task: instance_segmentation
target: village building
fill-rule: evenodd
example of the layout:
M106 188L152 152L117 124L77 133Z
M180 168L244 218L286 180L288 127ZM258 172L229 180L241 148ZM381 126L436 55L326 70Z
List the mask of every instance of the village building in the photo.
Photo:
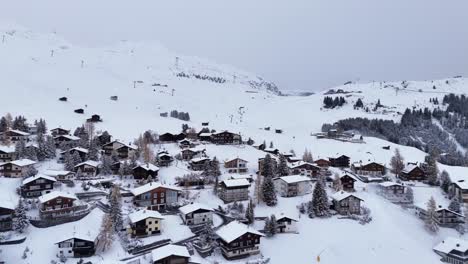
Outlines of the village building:
M185 139L187 138L180 140L178 143L179 147L182 149L195 147L195 144L189 139Z
M247 165L248 161L239 158L235 158L224 162L224 167L227 169L228 173L236 173L240 174L243 173L247 173L248 171Z
M0 164L0 176L11 177L23 177L28 176L28 172L33 169L36 162L28 159L19 159L21 160L16 160L3 163Z
M454 264L463 264L468 263L468 241L453 237L449 237L444 240L435 246L433 249L435 253L442 257L441 261L444 262Z
M209 158L205 157L197 157L199 158L194 158L190 160L189 165L190 170L199 171L205 170L205 168L209 165L211 161Z
M288 164L288 169L289 167L290 174L297 175L301 175L315 178L316 177L317 177L320 171L320 167L317 166L311 163L306 162L302 161L300 161L292 164Z
M263 149L263 151L276 156L277 155L278 155L280 151L278 150L280 149L274 148L267 148Z
M18 130L9 129L8 131L0 133L0 137L1 136L5 138L10 142L13 144L15 144L20 141L22 140L26 142L29 141L30 133Z
M362 199L350 193L348 193L343 191L339 191L332 195L332 209L333 209L337 212L342 215L356 214L360 214L361 212L361 203Z
M80 177L95 177L99 172L99 162L91 160L87 160L87 161L77 164L74 168L74 170L77 174L80 170L81 174Z
M129 225L126 231L133 237L143 237L161 233L161 223L164 218L159 212L151 210L139 210L129 214L128 217L129 221Z
M76 258L89 257L94 255L96 251L96 246L98 242L98 239L96 234L85 233L81 234L75 233L74 234L63 239L56 243L58 247L58 256L62 255L68 258Z
M146 164L139 165L135 167L132 169L133 173L133 178L137 180L148 179L148 178L150 175L153 180L156 180L158 176L159 169L160 168L150 163L146 163Z
M170 165L174 160L174 158L166 151L162 151L158 153L156 157L158 167L159 166L166 167Z
M85 160L87 159L88 151L89 153L88 149L87 149L80 147L75 147L61 152L60 161L64 161L66 153L69 153L70 155L74 155L75 152L79 154L81 160Z
M403 184L389 181L387 181L385 182L379 183L379 186L381 190L381 193L385 196L393 196L400 197L404 195L405 193L405 187Z
M186 138L186 134L184 133L175 134L171 133L164 133L159 136L159 140L163 142L176 142L182 140Z
M422 168L417 165L413 164L410 164L406 166L405 167L401 172L400 176L399 176L402 180L409 181L423 181L427 179L426 174Z
M213 209L203 204L197 203L192 203L179 208L179 210L181 217L183 221L186 225L194 225L209 224L213 223Z
M257 149L259 150L263 150L262 151L266 148L266 144L264 143L261 143L257 144L253 144L252 146Z
M455 228L465 223L464 218L464 216L460 213L455 212L447 208L440 206L436 209L436 214L435 219L434 219L438 226L442 227ZM428 218L426 204L421 204L416 206L416 213L420 219L424 220Z
M62 144L67 143L72 145L76 145L79 142L80 138L76 136L70 135L58 135L53 138L55 143L56 147L60 147Z
M151 253L152 260L152 264L183 264L196 263L191 261L191 256L189 252L185 246L183 246L172 244L164 246L154 249Z
M75 173L71 171L63 170L46 170L45 172L44 170L44 175L46 175L54 178L59 181L69 181L74 179Z
M53 190L56 179L52 177L43 175L34 175L36 176L29 177L23 180L22 184L20 189L22 197L27 198L38 197L44 194L50 193Z
M348 168L350 165L350 157L349 157L345 155L342 155L336 158L329 158L330 164L331 167L346 168Z
M105 132L98 134L95 138L98 144L98 146L102 147L102 146L111 142L112 141L112 137L109 133L105 131Z
M3 232L12 230L13 226L13 217L15 209L15 208L14 204L8 201L0 201L0 232Z
M199 157L204 156L205 150L206 149L198 148L187 148L181 150L181 156L182 160L186 160L187 161L192 159L196 157Z
M126 159L130 158L134 156L137 149L134 147L130 145L121 142L117 140L113 141L103 145L102 148L104 154L110 156L110 155L114 155L121 159Z
M277 232L278 233L297 233L297 224L298 220L295 218L286 215L280 214L282 215L276 216Z
M12 160L16 159L16 154L15 147L13 146L0 146L0 163L5 162L14 161Z
M323 159L318 159L313 162L319 167L323 168L327 168L331 166L331 162L329 160Z
M357 180L355 177L349 174L345 174L340 176L340 179L343 191L350 192L354 192L355 190L355 183Z
M57 128L51 129L50 132L53 137L56 137L62 135L68 135L70 134L70 130L64 129L59 127Z
M225 180L220 183L220 185L218 193L219 198L225 202L226 203L228 203L236 201L244 201L249 199L249 190L250 184L248 180L244 179L232 180L233 179L229 180Z
M234 180L241 179L245 179L250 183L252 183L254 180L252 176L250 175L232 175L231 174L230 179L236 179Z
M211 142L212 138L212 133L206 132L202 132L204 133L200 133L199 132L198 137L200 141Z
M241 144L242 142L241 136L238 134L227 131L221 131L223 132L218 132L212 133L211 137L211 141L215 144Z
M133 201L134 205L138 207L142 207L146 208L150 210L158 210L156 211L164 210L177 204L182 190L176 186L163 185L159 183L150 182L142 186L132 189L131 192L134 197Z
M361 163L363 162L359 162L357 163L353 163L353 164L351 168L352 169L354 173L361 175L375 177L381 177L385 175L386 171L386 169L384 165L375 162L371 162L366 164Z
M308 177L300 175L292 175L290 176L286 176L278 177L274 179L274 184L276 192L282 197L292 197L301 196L307 194L311 192L312 186L311 179Z
M461 201L464 203L468 203L468 181L462 180L457 180L459 181L452 182L449 187L449 194L451 198L456 197Z
M294 163L303 161L302 158L294 156L289 156L291 157L286 157L286 160L290 163Z
M57 191L53 191L43 195L38 198L39 202L39 216L43 219L56 218L65 217L70 215L77 211L85 209L88 207L86 204L79 201L75 195Z
M259 244L260 246L260 239L265 235L248 226L237 221L232 221L232 222L222 227L216 231L217 236L218 234L219 239L218 239L222 254L225 258L229 260L233 259L237 259L250 256L255 255L260 253Z

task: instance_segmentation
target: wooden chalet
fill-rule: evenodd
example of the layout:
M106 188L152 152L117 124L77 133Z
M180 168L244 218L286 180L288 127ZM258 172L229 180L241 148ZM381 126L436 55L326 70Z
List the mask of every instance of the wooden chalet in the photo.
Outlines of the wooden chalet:
M129 214L128 217L129 221L129 225L127 228L127 232L133 237L143 237L150 236L156 234L161 234L161 227L162 227L161 223L164 218L160 213L156 211L143 209L144 210L139 210Z
M299 221L297 219L286 215L280 214L282 215L276 216L277 232L278 233L297 233L297 227L296 223Z
M12 230L13 226L13 217L15 209L15 205L12 203L8 201L0 201L0 232L3 232Z
M98 173L99 175L99 162L91 160L87 160L87 161L77 164L74 168L75 173L81 172L81 175L79 176L86 177L95 177Z
M198 156L203 156L205 152L205 149L199 148L187 148L181 150L181 155L182 159L187 161L192 159Z
M181 149L190 148L195 147L195 144L189 139L185 138L185 139L178 141L178 144Z
M265 235L256 230L244 224L237 221L233 221L217 230L216 233L219 238L218 240L222 253L225 258L229 260L234 259L238 259L261 253L259 247L260 243L260 239Z
M33 169L36 162L28 159L19 159L21 160L16 160L3 163L0 164L0 174L1 176L10 177L23 177L28 176L27 173L28 175L29 170Z
M355 189L354 185L357 180L354 176L347 174L343 174L345 175L340 176L340 179L343 190L347 192L354 192L355 190Z
M226 203L237 201L244 201L249 199L249 190L250 184L248 180L244 179L239 179L235 180L231 179L232 180L225 180L221 182L219 187L218 194L219 198Z
M52 136L54 137L62 135L68 135L70 134L70 130L64 129L59 127L57 128L51 129L50 131Z
M146 208L150 210L164 210L169 207L176 205L179 200L179 196L181 195L181 189L174 186L164 185L157 183L151 182L142 186L132 189L131 192L134 197L133 201L134 205L138 207L142 207Z
M274 155L278 155L280 151L278 150L280 149L274 148L267 148L263 149L264 152Z
M81 160L87 160L87 157L89 150L81 147L75 147L61 152L60 161L62 161L63 163L66 153L69 153L70 155L74 155L75 152L79 154Z
M311 163L301 161L291 164L288 165L288 166L290 173L290 174L297 175L301 175L311 177L317 177L320 171L320 167L317 166Z
M224 162L224 167L227 169L228 173L239 173L239 174L243 173L247 173L248 171L247 165L248 161L239 158L235 158Z
M100 116L101 115L93 114L93 115L85 121L94 123L97 122L102 122L102 120Z
M0 163L12 161L16 159L16 154L15 147L11 146L12 147L6 146L0 146Z
M155 249L151 252L152 264L184 264L195 263L190 261L191 257L190 253L185 246L183 246L172 244L168 244L170 245L163 246Z
M463 201L463 203L468 203L468 181L463 180L459 180L451 183L449 187L449 193L450 197L456 197L460 200L458 201Z
M158 176L159 168L159 167L149 163L145 164L139 165L132 169L133 173L133 177L137 180L148 179L149 176L151 176L153 180L156 180Z
M442 262L454 264L463 264L468 263L468 241L458 238L452 237L448 237L438 244L432 250L441 257L440 261Z
M439 206L436 211L435 219L434 219L438 226L443 227L452 228L456 228L461 225L465 224L464 217L461 213L459 213L455 212L446 208ZM427 216L426 204L416 205L416 213L419 217L419 218L423 220L427 219L428 215Z
M331 167L348 168L350 165L350 157L349 157L345 155L342 155L336 158L329 158L330 164Z
M10 129L10 130L0 133L0 136L7 138L8 141L14 144L22 140L26 142L29 141L30 133L18 130L16 130Z
M67 143L71 145L75 145L75 147L78 143L80 139L79 137L71 135L59 135L54 137L54 140L56 147L60 147L62 144Z
M319 167L323 168L327 168L331 166L331 162L329 160L323 159L318 159L313 162Z
M223 132L218 132L212 133L211 137L211 141L215 144L240 144L242 143L242 139L240 135L238 134L227 131L221 131Z
M198 158L194 158L190 160L189 165L190 170L199 171L205 170L205 168L209 165L211 161L210 158L204 157L200 157Z
M104 154L109 156L111 155L115 155L119 158L122 159L126 159L130 158L134 156L137 149L134 147L128 144L123 143L117 140L113 141L103 145L102 148Z
M106 144L110 143L112 141L112 137L107 131L103 131L105 132L101 133L95 137L96 140L99 146L101 147Z
M166 151L162 151L158 153L156 157L158 167L159 166L161 166L166 167L170 165L174 160L174 158Z
M356 214L360 214L361 212L361 203L362 199L350 193L344 192L345 191L340 191L332 195L332 209L333 209L338 213L342 215Z
M165 133L160 135L159 136L159 140L163 142L176 142L182 140L186 138L186 134L184 133L175 134L171 133Z
M74 195L57 191L53 191L43 195L38 198L39 202L39 214L42 219L49 218L56 218L71 215L75 211L79 210L81 208L77 202L78 199Z
M79 109L75 109L74 112L78 114L84 114L84 109L80 108Z
M38 197L44 194L50 193L53 190L56 179L52 177L43 175L34 175L36 176L29 177L23 180L22 184L20 189L22 197L27 198Z
M357 163L353 163L352 167L350 168L352 169L354 173L361 175L369 176L374 177L381 177L385 175L386 171L386 169L384 165L375 162L371 162L366 164L364 164L361 162Z
M192 225L211 224L213 221L213 209L205 205L198 203L192 203L194 204L189 204L179 208L180 215L183 221L186 225Z
M74 179L75 173L71 171L61 170L62 171L56 170L46 170L43 174L54 178L59 181L69 181Z
M208 132L198 133L198 138L200 141L211 142L212 138L212 133Z
M403 169L399 177L403 180L408 181L424 181L427 179L426 174L422 168L417 165L411 164L409 164Z
M94 255L96 251L96 247L98 243L98 238L96 234L91 234L86 232L82 234L76 233L61 240L56 243L58 247L58 254L59 256L63 255L64 257L71 258L76 258L89 257Z

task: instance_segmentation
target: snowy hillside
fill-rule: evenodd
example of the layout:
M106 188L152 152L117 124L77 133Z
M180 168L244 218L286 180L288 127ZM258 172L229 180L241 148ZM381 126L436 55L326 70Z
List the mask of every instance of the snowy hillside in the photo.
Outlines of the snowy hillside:
M210 129L238 131L246 140L249 136L257 142L271 142L282 151L294 150L299 156L306 148L312 151L315 159L344 154L351 157L352 161L373 161L388 164L395 148L399 147L407 161L419 162L424 160L425 153L415 148L399 146L378 138L365 137L363 145L313 137L311 133L319 132L323 123L331 123L349 117L362 117L400 120L401 114L406 108L432 107L429 99L436 97L440 100L447 93L465 94L468 90L468 78L455 78L433 81L354 83L333 88L349 101L343 107L331 110L323 109L323 97L330 94L329 89L309 96L283 96L275 85L252 74L197 58L175 54L158 44L122 42L114 46L97 49L78 47L54 35L39 35L17 27L5 27L0 30L0 48L1 96L0 114L25 115L30 121L45 117L49 128L60 127L73 130L93 114L99 114L104 121L97 124L97 130L108 130L114 137L129 142L148 129L159 133L180 131L183 123L200 130L202 122L209 122ZM393 204L376 195L372 186L361 184L358 193L372 211L374 220L369 225L360 225L354 221L338 219L310 219L302 216L298 224L301 234L290 234L273 238L265 238L261 248L263 255L271 258L271 263L312 263L318 254L322 254L322 263L427 263L439 263L439 257L432 252L432 247L447 235L458 236L456 230L444 229L437 235L428 234L419 219L411 212ZM247 159L252 173L257 169L257 160L265 153L249 146L241 147L206 145L207 154L211 157L216 156L222 161L238 156ZM298 217L296 205L311 199L307 196L291 198L280 198L278 207L272 208L261 205L256 209L259 217L274 213L288 213ZM56 234L41 245L43 229L34 228L27 245L48 252L36 263L45 263L54 257ZM423 204L433 195L442 204L449 203L440 189L421 185L415 187L415 203ZM174 166L160 170L160 180L173 184L174 178L187 172L186 168ZM13 263L29 263L20 257L25 247L9 246L1 255ZM359 98L370 107L380 100L387 111L371 112L353 109L353 105ZM199 201L214 207L224 204L208 190L196 193ZM116 263L128 255L115 247L101 263ZM441 166L457 179L468 177L468 168ZM159 115L174 110L190 113L190 122ZM101 216L100 211L83 218L82 226L96 223ZM61 164L53 163L42 165L41 169L61 169ZM175 156L179 150L174 144L163 147ZM57 231L64 232L76 225L60 225ZM167 224L174 229L180 228L177 218ZM224 260L211 256L204 263ZM73 113L78 108L84 108L84 114ZM59 101L59 97L68 97L68 102ZM275 134L275 129L283 129L283 134ZM118 101L110 100L110 96L118 96ZM383 150L381 146L391 146L391 150ZM270 132L262 128L271 127ZM7 181L12 185L18 182ZM180 234L175 231L177 239Z

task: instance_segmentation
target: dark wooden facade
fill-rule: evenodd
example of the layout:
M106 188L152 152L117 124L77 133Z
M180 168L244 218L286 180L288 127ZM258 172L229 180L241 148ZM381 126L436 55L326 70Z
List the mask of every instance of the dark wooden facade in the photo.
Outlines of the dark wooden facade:
M68 257L80 258L83 257L89 257L94 255L96 251L96 243L95 241L79 238L71 238L57 243L59 250L59 255L61 254Z
M259 254L259 247L261 236L257 234L250 233L246 233L234 240L228 243L220 238L219 243L222 253L225 258L229 260L234 259L238 259L247 257L253 254Z
M165 258L158 260L154 261L153 264L189 264L189 257L185 257L181 256L172 255Z
M224 132L213 133L211 137L212 142L215 144L241 144L242 140L240 135L227 131L222 131Z
M145 168L141 166L136 166L138 167L133 168L133 176L135 180L147 179L150 175L154 181L158 176L158 170L154 170L147 168Z
M340 177L340 178L343 190L349 192L354 192L355 190L354 183L355 185L356 180L355 178L346 174Z
M176 142L182 140L186 138L186 134L184 133L175 134L169 133L164 133L159 136L159 140L165 142Z
M324 168L328 168L331 164L332 163L328 160L324 159L317 159L319 160L315 160L314 163L318 165L317 166Z
M21 191L21 196L26 198L37 197L50 192L53 190L55 181L54 181L50 179L39 177L38 177L32 181L26 183L22 185L20 189Z
M427 179L426 174L419 166L415 166L410 169L402 171L400 177L403 180L410 181L423 181Z
M331 168L332 167L339 167L346 168L350 166L350 157L343 155L339 156L341 157L333 158L329 158Z
M371 162L367 164L353 164L352 169L354 172L362 175L381 176L385 175L386 171L386 169L384 165L375 162Z
M13 223L13 219L14 209L12 208L0 207L0 232L3 232L12 230Z
M61 135L69 135L70 131L71 130L67 130L62 128L55 128L51 130L50 131L52 136L55 137Z

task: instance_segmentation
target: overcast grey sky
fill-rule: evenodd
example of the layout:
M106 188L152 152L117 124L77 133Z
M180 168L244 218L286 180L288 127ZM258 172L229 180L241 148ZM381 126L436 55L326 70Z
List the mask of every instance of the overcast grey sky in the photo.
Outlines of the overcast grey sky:
M158 40L170 49L184 54L205 57L220 63L230 64L255 73L275 82L283 89L319 90L351 80L371 81L376 80L434 79L468 74L468 0L290 0L284 1L268 0L237 0L233 1L217 0L160 1L156 0L46 0L14 1L0 0L2 12L0 18L20 24L40 32L56 32L70 41L79 45L92 46L110 45L122 39L138 41Z

